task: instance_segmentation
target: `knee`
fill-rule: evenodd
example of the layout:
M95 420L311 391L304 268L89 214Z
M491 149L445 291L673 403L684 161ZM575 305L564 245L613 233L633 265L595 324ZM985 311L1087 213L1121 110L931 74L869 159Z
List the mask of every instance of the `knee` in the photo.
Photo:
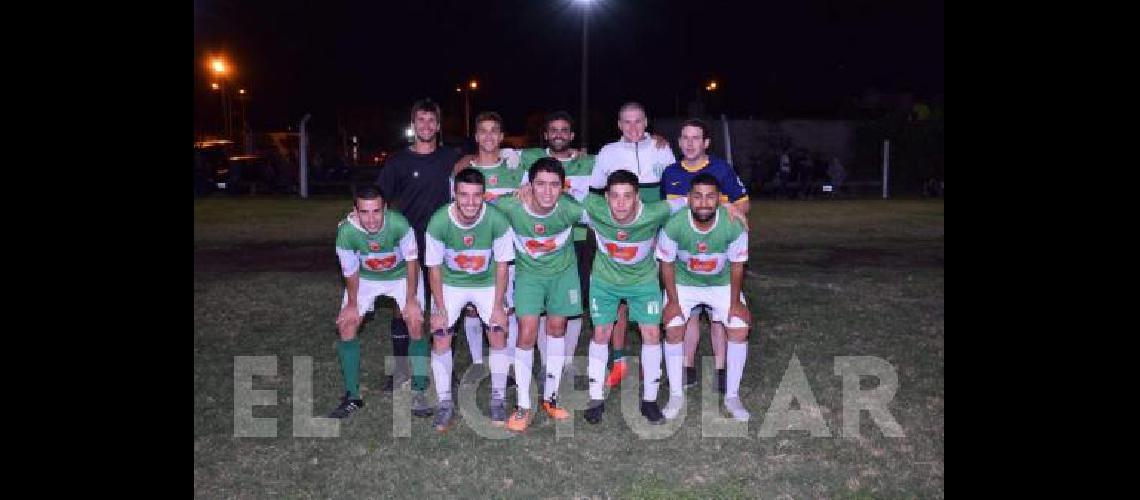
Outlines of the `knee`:
M340 325L338 329L340 340L345 341L349 341L355 339L360 323L359 319L348 321Z
M682 342L684 339L686 331L684 328L667 328L666 331L666 338L667 342L672 344Z

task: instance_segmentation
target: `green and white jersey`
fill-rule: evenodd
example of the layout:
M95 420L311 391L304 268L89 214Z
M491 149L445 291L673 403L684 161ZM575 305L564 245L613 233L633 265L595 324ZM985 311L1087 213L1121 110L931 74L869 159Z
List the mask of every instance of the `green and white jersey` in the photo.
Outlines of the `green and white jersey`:
M569 159L559 159L565 171L566 177L564 185L565 192L581 204L589 192L590 184L590 178L594 168L595 156L584 153L580 153ZM548 148L530 148L522 150L519 167L523 170L525 178L530 167L539 159L548 156L553 157ZM574 227L573 234L574 241L584 241L587 233L585 226Z
M545 215L536 215L514 196L501 197L497 206L509 220L514 237L516 273L532 273L545 276L557 275L577 265L576 254L569 244L572 228L582 220L583 207L564 194L560 197L552 211Z
M498 197L512 193L521 185L525 183L526 171L522 168L510 168L505 158L494 165L488 166L480 166L471 160L470 167L481 171L485 177L485 191L484 200L489 203L496 203Z
M739 222L730 219L726 209L722 206L716 210L713 226L707 231L699 231L693 222L691 210L685 210L674 214L661 230L657 245L657 257L664 262L677 262L675 276L676 284L691 286L721 286L731 284L730 262L745 262L748 258L748 234Z
M372 281L388 281L406 278L406 261L418 259L418 250L415 235L406 218L397 212L386 208L384 212L383 224L377 233L369 233L359 225L354 212L339 223L335 245L343 276L348 277L359 271L361 279Z
M612 285L632 285L657 280L657 262L653 257L656 236L669 217L673 206L682 206L688 199L681 199L679 203L672 201L641 202L635 218L629 224L620 224L615 221L606 200L603 196L591 193L584 200L585 215L583 219L594 229L597 248L592 270L593 275Z
M471 226L464 226L457 221L452 213L453 202L437 210L430 219L425 234L425 266L442 266L444 284L457 287L480 288L495 286L495 268L492 262L508 262L515 258L512 240L512 233L508 220L497 208L485 203L476 221Z

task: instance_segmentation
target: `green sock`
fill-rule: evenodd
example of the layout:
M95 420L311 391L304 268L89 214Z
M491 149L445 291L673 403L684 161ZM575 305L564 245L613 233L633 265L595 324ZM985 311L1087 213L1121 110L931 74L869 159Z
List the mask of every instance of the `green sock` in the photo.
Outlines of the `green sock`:
M624 356L624 349L614 349L611 354L611 361L615 361L622 360Z
M346 392L349 392L349 399L360 399L359 384L360 349L359 340L355 338L348 341L338 341L337 346L337 350L343 375Z
M411 340L408 352L412 371L412 389L416 391L424 391L427 389L429 380L428 371L428 363L430 352L430 345L426 337L421 337L419 340Z

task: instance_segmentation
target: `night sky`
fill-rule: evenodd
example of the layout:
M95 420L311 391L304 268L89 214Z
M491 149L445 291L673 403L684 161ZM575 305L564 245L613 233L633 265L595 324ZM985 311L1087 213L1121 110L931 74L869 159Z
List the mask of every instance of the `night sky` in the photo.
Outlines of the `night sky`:
M419 97L439 100L446 118L462 112L462 99L454 87L474 77L479 81L471 112L492 108L505 116L507 133L523 133L527 116L559 108L580 115L582 6L569 0L451 1L437 0L345 2L286 0L264 1L198 0L194 2L194 70L195 124L203 128L217 122L217 98L210 93L205 64L207 54L224 52L238 71L235 81L250 89L249 119L255 129L280 129L309 112L327 127L338 115L387 123L405 120L407 107ZM683 113L710 78L719 81L718 105L731 116L835 116L855 97L873 89L883 93L910 93L929 100L944 93L944 2L908 0L813 0L772 2L595 0L589 8L590 113L613 115L623 100L638 100L647 105L651 119ZM591 130L591 143L601 140Z

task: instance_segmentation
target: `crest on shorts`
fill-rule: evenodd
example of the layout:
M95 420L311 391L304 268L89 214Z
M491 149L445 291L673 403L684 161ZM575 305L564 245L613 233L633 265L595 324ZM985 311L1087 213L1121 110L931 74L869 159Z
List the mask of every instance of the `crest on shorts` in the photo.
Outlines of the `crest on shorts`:
M620 241L624 241L628 240L629 236L627 232L623 230L619 230L616 235L616 238Z
M534 227L534 232L538 235L543 235L545 234L546 230L543 224L535 224Z
M368 245L370 250L374 252L376 252L380 250L380 245L378 242L374 241L368 241Z
M498 181L498 177L493 175L488 178L488 184L493 186L497 185Z
M707 243L702 241L703 242L698 242L697 247L698 254L699 253L703 253L707 252L708 248L708 247Z
M473 245L474 241L474 236L470 234L466 234L468 235L464 235L463 240L464 244L469 247Z

